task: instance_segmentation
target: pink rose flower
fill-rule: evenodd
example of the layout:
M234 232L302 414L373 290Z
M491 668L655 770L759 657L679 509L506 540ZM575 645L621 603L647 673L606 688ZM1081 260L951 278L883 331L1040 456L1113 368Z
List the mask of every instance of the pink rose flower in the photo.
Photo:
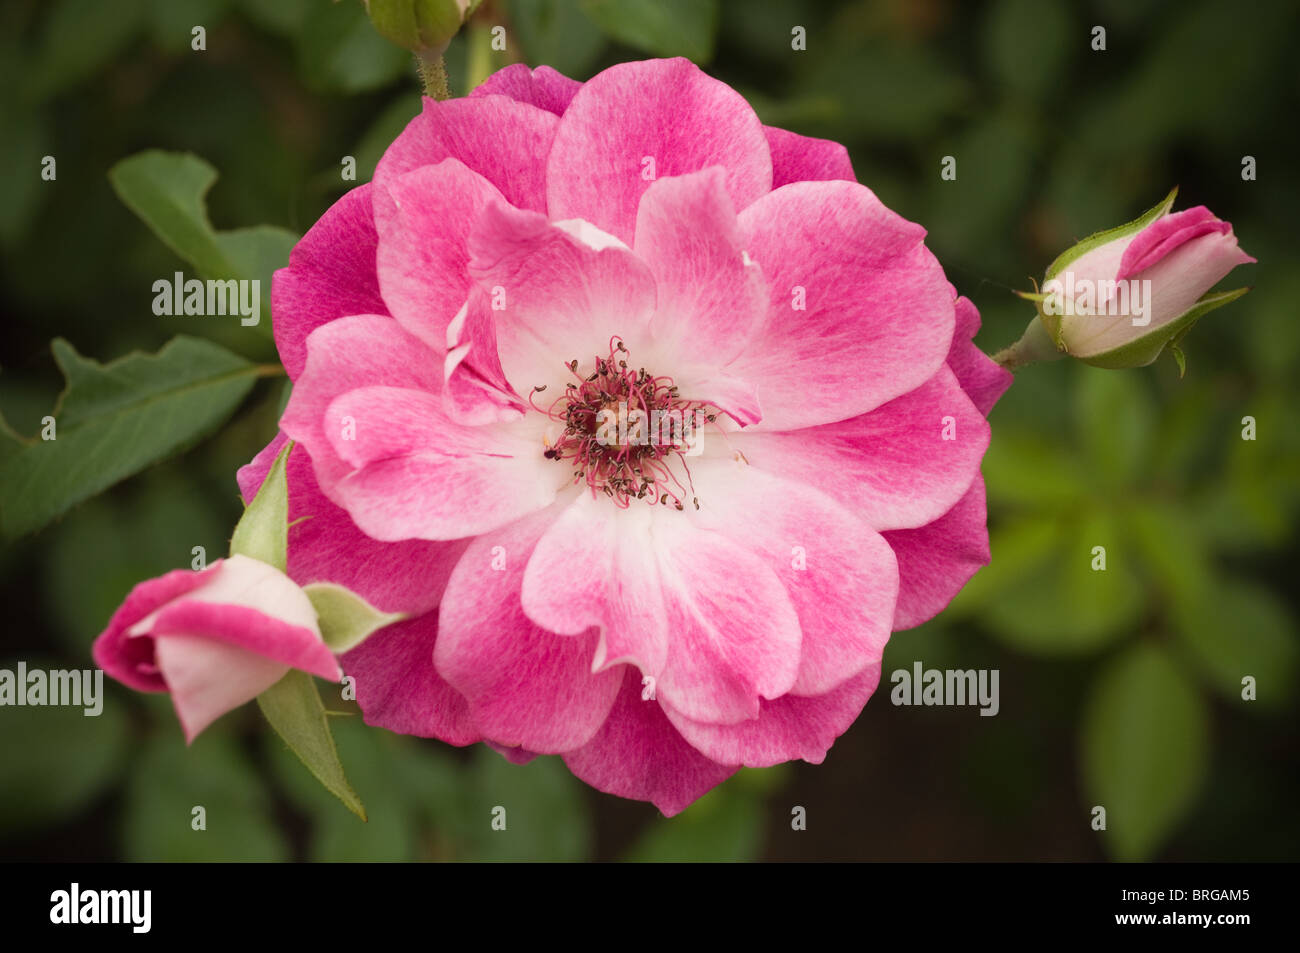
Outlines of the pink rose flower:
M1241 291L1206 297L1207 292L1237 266L1256 261L1239 247L1231 226L1202 205L1172 214L1172 194L1163 206L1149 214L1150 222L1139 221L1117 230L1114 238L1089 247L1090 240L1061 256L1067 261L1055 263L1042 290L1049 296L1041 306L1049 332L1066 353L1097 366L1115 368L1139 366L1153 362L1170 340L1175 342L1205 312L1239 295Z
M337 662L320 637L316 615L305 593L285 575L268 564L237 554L200 571L178 570L135 586L93 646L96 663L112 677L139 691L169 692L188 743L219 716L263 693L294 667L337 682L341 676Z
M379 609L409 614L341 657L368 723L461 746L484 740L514 760L556 753L589 785L676 813L738 769L800 758L819 763L875 690L889 632L930 619L989 558L980 463L990 437L985 415L1011 379L971 344L980 319L923 244L924 231L891 211L855 179L844 147L764 126L739 94L681 59L617 64L583 85L546 68L504 68L463 100L429 101L381 159L372 183L347 192L303 238L272 286L276 342L295 387L278 438L238 475L245 498L254 494L287 436L298 443L287 464L291 521L288 572L297 582L330 581L350 587ZM697 444L600 438L597 418L619 405L704 419Z

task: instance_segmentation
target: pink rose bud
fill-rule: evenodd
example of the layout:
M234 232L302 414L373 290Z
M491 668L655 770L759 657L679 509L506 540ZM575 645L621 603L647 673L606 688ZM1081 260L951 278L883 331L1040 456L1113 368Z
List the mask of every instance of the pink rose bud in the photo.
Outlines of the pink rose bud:
M200 571L178 570L135 586L93 646L95 661L108 675L139 691L169 691L188 743L220 715L255 698L294 668L337 682L342 675L334 656L322 640L315 612L305 592L276 568L246 556L234 555Z
M1060 256L1048 270L1038 303L1041 318L1058 349L1091 365L1112 369L1150 365L1168 344L1182 367L1179 341L1203 314L1245 293L1246 288L1211 294L1207 292L1237 266L1256 260L1239 248L1231 226L1203 206L1170 213L1176 189L1165 201L1133 223L1087 238Z

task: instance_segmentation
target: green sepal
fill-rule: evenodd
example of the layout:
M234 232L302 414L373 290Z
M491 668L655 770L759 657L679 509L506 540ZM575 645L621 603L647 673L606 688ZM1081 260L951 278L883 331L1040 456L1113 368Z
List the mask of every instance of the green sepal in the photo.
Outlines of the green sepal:
M1196 322L1207 313L1244 295L1251 288L1245 287L1229 291L1208 294L1199 299L1195 306L1178 318L1116 348L1100 354L1083 357L1072 355L1092 366L1108 369L1122 369L1150 365L1168 344L1177 344Z
M316 582L303 587L317 614L320 631L327 646L338 655L354 648L374 632L383 627L406 618L403 613L385 613L373 607L363 598L345 587L330 582Z
M287 571L288 499L286 470L287 460L294 444L290 440L276 458L254 499L248 504L232 535L230 549L230 555L242 554L269 564L283 573Z
M320 783L343 803L345 807L365 822L366 814L361 800L346 778L328 723L329 711L324 707L314 680L311 674L292 668L281 680L258 696L257 701L267 720L287 745Z

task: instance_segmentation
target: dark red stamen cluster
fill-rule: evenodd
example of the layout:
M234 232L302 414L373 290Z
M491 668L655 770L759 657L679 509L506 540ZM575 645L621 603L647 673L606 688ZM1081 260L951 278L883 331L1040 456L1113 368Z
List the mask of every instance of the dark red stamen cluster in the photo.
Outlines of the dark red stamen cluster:
M585 481L591 490L611 497L621 508L627 508L635 498L683 510L688 499L698 509L686 460L686 447L676 442L660 442L655 421L673 413L690 428L698 418L713 424L718 414L705 403L682 399L671 377L650 375L644 368L630 369L627 349L619 338L612 337L606 358L596 357L594 370L585 376L579 373L579 362L575 359L565 364L573 379L548 407L539 406L533 398L546 389L544 385L534 388L528 400L535 409L564 424L562 436L543 452L546 458L574 464L574 483ZM629 415L638 409L644 413L644 434L654 433L654 440L600 440L602 410L617 416L621 402ZM678 461L685 475L685 486L673 470Z

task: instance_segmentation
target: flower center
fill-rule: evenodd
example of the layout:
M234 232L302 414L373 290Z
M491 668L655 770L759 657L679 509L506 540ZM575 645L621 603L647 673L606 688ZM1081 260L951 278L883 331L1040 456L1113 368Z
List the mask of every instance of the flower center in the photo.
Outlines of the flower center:
M547 407L534 402L547 385L536 386L528 397L533 408L564 425L560 437L543 452L546 458L574 465L574 484L585 482L593 492L603 492L624 509L635 499L683 510L688 500L699 509L686 458L700 453L701 428L716 421L719 411L707 403L682 399L672 377L655 375L629 365L629 353L622 340L614 336L605 357L596 356L589 374L580 373L577 358L565 363L572 379Z

